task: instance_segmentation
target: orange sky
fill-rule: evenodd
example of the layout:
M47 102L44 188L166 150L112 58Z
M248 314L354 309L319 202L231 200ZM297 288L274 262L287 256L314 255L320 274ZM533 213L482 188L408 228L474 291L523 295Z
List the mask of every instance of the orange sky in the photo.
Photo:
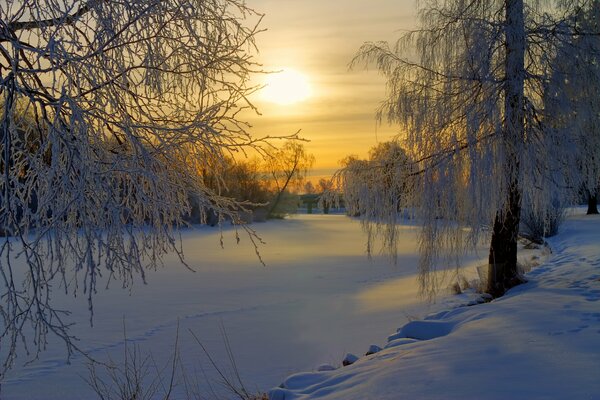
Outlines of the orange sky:
M364 41L393 40L399 36L402 30L413 28L416 17L415 0L247 0L247 5L265 14L262 26L268 30L257 37L259 51L258 60L269 70L291 68L303 74L308 78L312 91L312 96L305 100L294 104L280 105L264 100L258 93L253 100L263 115L250 118L256 135L270 134L274 135L289 134L301 129L301 135L311 141L305 146L316 158L313 176L329 175L339 167L339 161L350 153L365 157L369 149L379 141L390 140L398 131L398 127L391 127L386 123L378 126L375 120L375 110L385 94L385 82L372 68L367 71L361 67L349 72L348 63Z

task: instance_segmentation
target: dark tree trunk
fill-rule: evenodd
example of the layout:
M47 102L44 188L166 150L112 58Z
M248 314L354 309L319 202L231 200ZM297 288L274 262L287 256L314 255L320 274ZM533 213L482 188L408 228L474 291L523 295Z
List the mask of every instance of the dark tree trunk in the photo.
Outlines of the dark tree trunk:
M276 209L280 202L284 193L288 186L291 180L294 175L298 165L299 160L297 159L290 173L287 174L285 183L279 190L277 194L275 199L271 205L268 212L268 218L272 218Z
M599 214L598 208L597 207L597 195L595 192L594 194L588 193L588 206L587 215L595 214Z
M517 243L521 208L520 195L518 188L513 188L509 194L509 204L506 211L497 213L494 223L489 256L488 283L488 291L493 297L498 297L504 294L506 290L523 282L518 270L517 261Z
M496 214L490 247L488 277L488 292L495 297L503 295L506 290L522 282L517 267L517 242L519 227L521 206L520 167L520 157L525 136L524 91L525 65L525 51L526 43L524 17L524 5L523 0L505 0L506 21L505 32L505 49L506 53L504 90L505 94L504 105L504 122L501 143L504 159L503 169L507 184L507 192L503 204Z

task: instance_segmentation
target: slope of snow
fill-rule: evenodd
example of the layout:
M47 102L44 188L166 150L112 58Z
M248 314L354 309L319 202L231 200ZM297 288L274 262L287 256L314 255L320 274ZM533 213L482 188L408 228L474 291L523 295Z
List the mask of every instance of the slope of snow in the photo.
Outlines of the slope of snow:
M108 290L100 290L95 300L94 326L90 327L86 298L61 294L60 288L54 288L55 305L74 312L67 321L77 323L72 330L80 339L78 346L100 361L123 359L124 324L127 338L145 353L150 351L160 368L165 365L172 353L178 322L182 358L191 380L197 379L202 390L207 389L202 367L213 379L215 374L189 330L197 335L222 368L229 372L229 360L223 344L221 324L226 331L241 375L249 390L265 390L278 384L291 373L316 368L323 363L339 366L346 353L364 354L370 345L413 315L423 315L439 307L426 305L419 299L415 277L418 259L415 227L403 227L404 239L397 266L391 265L385 257L375 257L369 262L365 252L365 238L358 222L344 216L300 215L286 220L273 221L253 226L267 243L260 249L267 266L260 264L248 239L242 235L238 246L230 227L224 233L225 249L219 248L219 231L214 228L202 227L184 232L183 243L187 263L197 272L190 272L174 257L165 259L165 268L147 274L147 286L138 281L130 292L114 282ZM36 399L63 400L95 398L82 378L87 376L85 359L78 354L67 365L64 346L53 339L40 359L28 365L23 353L1 386L0 397L4 400ZM477 264L477 256L472 256L465 265Z
M359 359L355 364L332 371L310 372L292 375L270 393L271 400L340 399L349 400L379 399L573 399L600 399L600 217L576 215L567 219L558 236L549 240L553 253L547 261L527 275L528 283L512 289L503 297L489 303L437 312L422 320L410 321L389 337L389 346L380 352Z

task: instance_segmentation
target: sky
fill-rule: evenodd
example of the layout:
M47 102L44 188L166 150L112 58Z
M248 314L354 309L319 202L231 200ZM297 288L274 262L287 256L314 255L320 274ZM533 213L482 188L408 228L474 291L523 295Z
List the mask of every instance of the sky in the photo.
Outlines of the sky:
M330 175L340 166L340 160L351 154L366 157L370 148L379 142L389 140L399 133L399 127L376 123L375 114L378 104L385 98L385 81L372 66L366 69L362 66L349 71L349 63L361 45L368 41L393 41L399 37L403 30L414 28L416 17L415 0L247 0L248 6L265 15L261 25L266 31L257 36L258 60L265 69L275 71L292 69L307 82L309 93L303 100L287 104L277 104L267 94L257 93L253 99L262 115L249 117L256 135L288 135L300 130L302 137L311 141L306 144L307 150L317 158L312 172L313 178ZM301 91L306 89L297 85L287 91ZM260 76L267 84L270 76Z

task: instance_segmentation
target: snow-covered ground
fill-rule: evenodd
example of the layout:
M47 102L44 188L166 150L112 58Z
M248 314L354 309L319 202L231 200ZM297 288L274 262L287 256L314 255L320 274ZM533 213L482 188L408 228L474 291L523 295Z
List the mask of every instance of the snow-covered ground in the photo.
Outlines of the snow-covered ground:
M453 307L470 301L464 296L441 297L437 303L429 306L418 298L415 276L417 259L414 227L405 227L405 238L397 266L390 265L385 257L365 258L365 239L358 222L343 216L301 215L289 219L254 225L268 244L260 250L268 266L259 263L247 238L237 245L229 229L225 232L225 250L218 248L219 234L214 228L190 229L182 235L188 263L197 270L193 274L174 259L167 259L163 269L148 274L148 285L136 284L131 294L114 285L96 297L94 327L89 327L86 299L56 294L57 304L72 311L80 347L99 361L123 359L123 323L128 337L145 352L151 351L160 367L170 358L179 320L182 357L188 375L208 391L204 373L217 378L189 331L196 334L222 367L230 369L220 330L222 325L227 333L242 377L250 391L266 390L283 382L285 387L272 392L274 399L373 399L424 398L454 399L495 398L499 399L600 398L600 230L600 217L573 216L566 222L558 236L550 240L553 252L548 261L528 274L529 281L495 302L469 307ZM0 399L94 399L83 378L87 375L85 358L77 356L67 365L63 346L54 340L39 361L23 367L24 356L2 384ZM393 334L387 348L372 356L362 356L353 366L339 367L345 353L364 354L372 343L385 347L387 334ZM464 273L470 277L487 252L483 248L480 254L466 259ZM339 369L327 372L315 372L320 364L330 364Z
M312 399L462 399L600 399L600 216L573 215L567 220L557 236L549 240L553 253L545 263L526 275L529 282L510 291L505 296L490 303L450 309L432 314L425 318L400 325L398 331L389 337L388 348L373 355L360 358L355 364L332 371L298 373L288 377L280 388L272 389L271 400Z
M241 376L250 390L266 390L281 383L289 375L299 371L310 370L324 363L339 365L346 352L363 354L370 344L379 342L385 334L412 318L440 308L440 304L429 306L418 298L415 276L417 259L414 227L407 227L397 266L390 265L386 257L376 257L370 262L365 255L365 239L358 222L341 215L299 215L289 219L253 225L268 244L260 249L267 266L260 264L248 239L242 236L240 245L236 245L231 228L225 229L225 250L219 248L219 232L214 228L191 229L182 234L187 263L197 271L191 273L174 258L167 259L164 268L148 274L148 285L136 284L131 294L113 283L109 289L99 291L95 301L94 327L89 327L86 298L62 295L57 288L54 295L55 305L74 311L71 320L78 323L72 331L80 338L78 345L96 359L106 361L109 357L117 361L123 358L123 324L128 339L140 345L142 352L151 351L158 365L162 366L171 355L178 321L180 325L180 346L183 361L190 377L197 377L201 386L205 384L201 367L214 377L214 372L188 330L195 333L221 366L229 367L220 329L221 323L228 335ZM39 360L23 367L27 358L21 357L1 387L0 397L4 400L19 399L71 400L95 398L82 378L87 376L86 359L76 355L68 365L65 361L65 348L53 339ZM476 265L475 256L464 265Z

